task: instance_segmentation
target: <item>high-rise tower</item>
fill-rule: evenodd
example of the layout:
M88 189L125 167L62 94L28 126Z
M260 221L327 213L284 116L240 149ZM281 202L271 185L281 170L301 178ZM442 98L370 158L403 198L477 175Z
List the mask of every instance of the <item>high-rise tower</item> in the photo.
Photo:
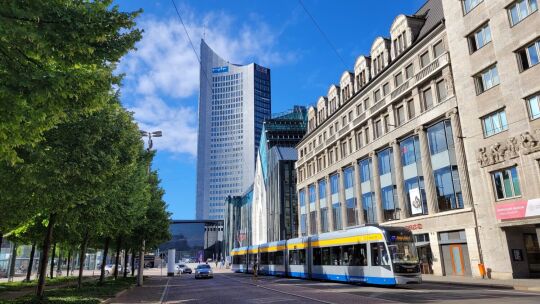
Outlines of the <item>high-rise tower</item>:
M243 65L232 64L220 57L202 39L201 46L199 117L197 164L197 182L196 215L197 219L223 219L225 198L229 195L233 196L242 194L253 182L255 167L255 161L264 119L270 117L271 109L270 69L261 66L254 63Z

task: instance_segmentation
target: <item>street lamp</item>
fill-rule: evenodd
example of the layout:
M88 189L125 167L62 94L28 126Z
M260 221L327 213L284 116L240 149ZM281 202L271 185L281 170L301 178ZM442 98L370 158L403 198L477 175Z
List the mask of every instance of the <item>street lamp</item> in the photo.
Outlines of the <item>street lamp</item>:
M142 286L143 284L143 279L144 261L145 241L143 238L141 249L139 253L139 263L138 267L137 286ZM153 145L152 137L162 137L162 131L146 132L148 131L140 130L140 133L142 137L148 137L148 143L147 152L150 152ZM147 170L149 177L150 175L150 163L149 161Z

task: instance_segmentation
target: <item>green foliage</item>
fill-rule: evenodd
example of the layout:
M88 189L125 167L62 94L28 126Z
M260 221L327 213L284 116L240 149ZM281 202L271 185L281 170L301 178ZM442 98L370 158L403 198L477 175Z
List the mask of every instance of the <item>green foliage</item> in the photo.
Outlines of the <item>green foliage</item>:
M59 124L79 115L93 113L107 103L112 86L119 83L120 78L113 73L116 64L122 56L134 47L135 42L141 38L141 31L136 29L134 19L140 12L120 12L117 6L111 6L112 1L108 0L84 1L80 0L14 1L0 0L0 80L0 142L0 161L11 163L21 161L17 148L35 145L43 139L44 132Z

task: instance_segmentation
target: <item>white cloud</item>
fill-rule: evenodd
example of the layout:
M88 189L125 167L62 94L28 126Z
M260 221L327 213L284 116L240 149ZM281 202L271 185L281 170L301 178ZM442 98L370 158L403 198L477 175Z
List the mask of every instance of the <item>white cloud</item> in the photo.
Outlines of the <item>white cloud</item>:
M154 96L147 97L129 110L134 112L135 119L137 120L141 130L145 130L150 132L158 130L163 131L163 137L154 140L154 146L160 150L165 150L177 154L187 154L191 156L196 156L197 142L197 113L190 107L170 107L162 100Z
M124 102L129 109L135 112L135 117L142 129L156 130L161 129L165 135L155 142L157 148L178 154L184 153L196 157L197 137L197 105L193 97L197 95L199 86L199 64L178 17L174 15L165 19L160 19L151 16L139 21L139 26L144 29L143 38L137 45L137 50L127 55L119 66L119 71L125 73ZM290 62L296 59L295 53L277 51L277 36L268 25L255 16L251 16L241 22L224 13L212 12L201 17L184 8L182 11L187 30L198 54L200 39L204 36L206 41L220 56L234 63L245 64L253 61L268 66Z

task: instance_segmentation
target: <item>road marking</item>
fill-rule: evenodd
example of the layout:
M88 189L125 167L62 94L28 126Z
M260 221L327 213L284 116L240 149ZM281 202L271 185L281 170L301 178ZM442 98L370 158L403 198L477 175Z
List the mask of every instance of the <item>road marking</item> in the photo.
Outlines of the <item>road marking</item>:
M169 284L171 278L168 278L167 283L160 299L160 303L164 303L164 299L168 290Z

